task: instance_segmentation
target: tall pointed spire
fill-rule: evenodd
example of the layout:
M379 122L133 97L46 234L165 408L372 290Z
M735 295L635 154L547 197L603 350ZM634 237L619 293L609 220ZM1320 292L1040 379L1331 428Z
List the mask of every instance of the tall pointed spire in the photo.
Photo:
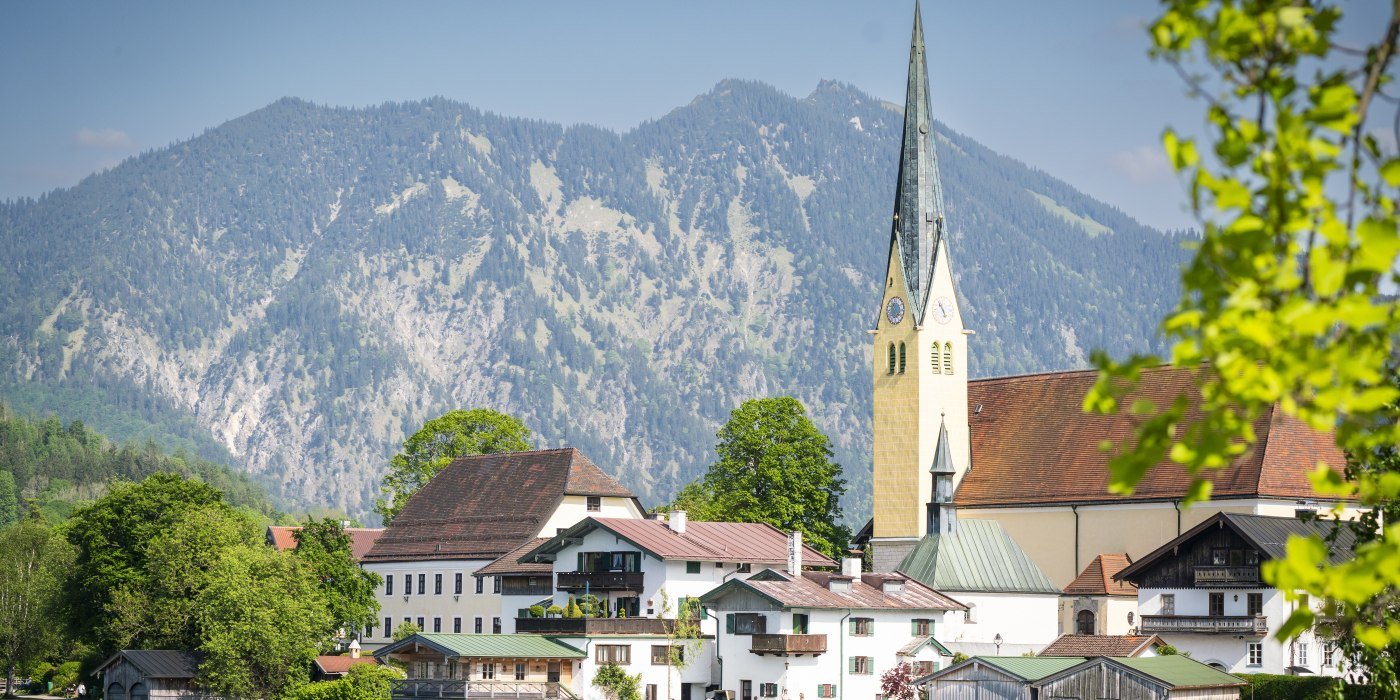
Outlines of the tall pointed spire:
M922 324L932 275L944 229L944 210L932 130L933 126L920 6L916 0L913 31L911 42L902 144L892 229L892 239L903 269L915 323Z

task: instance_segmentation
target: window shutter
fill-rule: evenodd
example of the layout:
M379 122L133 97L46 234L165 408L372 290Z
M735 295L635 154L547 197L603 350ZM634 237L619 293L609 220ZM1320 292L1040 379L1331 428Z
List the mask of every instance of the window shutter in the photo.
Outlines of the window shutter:
M911 635L915 636L919 635L919 620L911 620Z
M850 618L848 621L848 634L852 636L856 635L857 631L856 618Z
M860 657L851 657L849 660L849 673L855 674L857 670L857 659Z
M730 613L726 615L726 633L733 634L735 631L735 613Z

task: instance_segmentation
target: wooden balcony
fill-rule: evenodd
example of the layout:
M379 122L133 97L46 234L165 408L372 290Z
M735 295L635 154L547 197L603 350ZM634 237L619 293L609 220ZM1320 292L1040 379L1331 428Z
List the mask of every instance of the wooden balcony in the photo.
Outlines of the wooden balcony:
M823 634L753 634L751 638L751 653L762 655L790 656L819 655L827 651L827 636Z
M1197 566L1194 570L1194 582L1197 587L1219 587L1256 586L1261 583L1260 573L1257 565L1251 566Z
M568 591L622 591L643 592L643 574L639 572L562 572L557 575L557 589Z
M393 700L416 700L432 698L454 699L487 698L514 698L522 700L542 700L554 698L565 700L577 700L575 695L559 683L549 682L425 679L390 680L390 695Z
M525 633L564 635L623 634L668 634L675 624L674 620L651 618L516 618L516 633Z
M1143 634L1195 633L1204 634L1236 635L1262 637L1268 635L1267 620L1263 615L1251 616L1155 615L1143 615L1140 619L1140 629Z

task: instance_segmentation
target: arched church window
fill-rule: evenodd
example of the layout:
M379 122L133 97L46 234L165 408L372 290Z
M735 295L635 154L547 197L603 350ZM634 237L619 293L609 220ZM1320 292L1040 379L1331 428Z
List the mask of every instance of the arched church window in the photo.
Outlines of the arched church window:
M945 374L953 374L953 355L951 342L944 343L943 364L943 370Z
M931 344L931 364L933 372L936 374L941 372L941 345L936 341Z
M906 370L906 345L902 341L899 345L898 360L898 374L904 374Z
M894 343L890 343L888 349L888 363L887 374L893 375L895 371L896 361L896 352Z
M1080 610L1077 616L1076 625L1076 633L1082 635L1091 635L1095 634L1095 616L1093 612L1088 610Z

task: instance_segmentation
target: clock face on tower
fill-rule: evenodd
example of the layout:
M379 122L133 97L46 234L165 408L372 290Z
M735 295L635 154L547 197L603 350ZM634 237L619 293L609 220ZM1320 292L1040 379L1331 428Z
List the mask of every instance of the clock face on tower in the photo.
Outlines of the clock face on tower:
M947 296L940 296L935 301L933 309L935 320L941 324L947 324L952 318L954 308L953 303Z
M905 308L903 299L899 297L894 297L889 300L886 310L887 319L893 324L899 324L903 319L905 312Z

